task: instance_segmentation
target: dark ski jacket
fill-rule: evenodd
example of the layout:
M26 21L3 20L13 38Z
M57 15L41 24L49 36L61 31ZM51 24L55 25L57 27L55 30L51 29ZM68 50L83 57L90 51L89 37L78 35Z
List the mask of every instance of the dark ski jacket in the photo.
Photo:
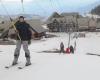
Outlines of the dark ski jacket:
M74 49L72 45L70 47L70 52L74 53Z
M63 49L64 49L64 45L61 41L60 48Z
M22 41L27 41L31 40L32 33L30 29L31 29L31 27L28 23L24 22L19 22L19 21L15 23L16 28L20 37ZM18 36L17 34L17 40L20 40Z

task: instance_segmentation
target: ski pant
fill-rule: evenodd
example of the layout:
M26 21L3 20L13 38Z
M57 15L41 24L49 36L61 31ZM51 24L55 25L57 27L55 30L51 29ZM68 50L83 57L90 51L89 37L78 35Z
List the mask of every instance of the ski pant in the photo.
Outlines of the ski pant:
M64 53L65 51L64 52L64 47L63 47L60 49L60 53Z
M15 54L14 52L14 57L18 59L18 58L20 54L21 45L23 45L23 49L25 52L25 56L26 58L30 58L30 53L28 49L28 41L22 41L18 40L16 45Z

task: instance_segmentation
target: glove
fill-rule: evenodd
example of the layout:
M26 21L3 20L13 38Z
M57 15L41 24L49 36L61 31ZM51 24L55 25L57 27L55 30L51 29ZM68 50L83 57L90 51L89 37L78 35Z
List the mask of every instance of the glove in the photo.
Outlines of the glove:
M29 40L28 42L29 46L31 44L31 40Z

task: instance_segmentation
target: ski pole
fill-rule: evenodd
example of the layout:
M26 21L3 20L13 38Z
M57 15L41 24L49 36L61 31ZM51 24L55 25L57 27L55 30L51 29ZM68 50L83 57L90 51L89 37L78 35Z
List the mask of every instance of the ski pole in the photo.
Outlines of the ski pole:
M16 28L16 27L12 19L10 18L11 23L15 31L16 33L17 31L17 35L21 42L21 38L17 29Z

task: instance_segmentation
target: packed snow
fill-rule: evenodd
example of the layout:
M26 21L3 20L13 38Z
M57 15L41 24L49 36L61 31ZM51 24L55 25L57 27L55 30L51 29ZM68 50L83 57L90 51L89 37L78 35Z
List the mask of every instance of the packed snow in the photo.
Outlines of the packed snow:
M57 37L49 38L45 38L41 40L35 41L33 39L31 46L30 44L29 49L31 53L31 59L32 65L20 70L16 67L21 66L23 66L25 63L25 58L23 49L21 49L19 60L19 64L16 66L9 69L5 69L4 67L11 64L13 60L13 58L14 50L16 46L14 45L0 45L0 80L100 80L100 76L99 78L100 72L100 58L99 56L91 55L87 55L87 53L100 54L100 33L95 32L91 33L90 32L86 32L86 37L84 38L73 39L72 35L75 33L73 33L71 36L71 40L70 44L74 46L74 44L75 40L77 44L76 46L76 50L74 54L68 54L50 53L45 53L41 51L52 50L59 50L60 41L61 42L63 42L65 46L65 50L68 46L68 34L66 33L51 33L58 36Z

